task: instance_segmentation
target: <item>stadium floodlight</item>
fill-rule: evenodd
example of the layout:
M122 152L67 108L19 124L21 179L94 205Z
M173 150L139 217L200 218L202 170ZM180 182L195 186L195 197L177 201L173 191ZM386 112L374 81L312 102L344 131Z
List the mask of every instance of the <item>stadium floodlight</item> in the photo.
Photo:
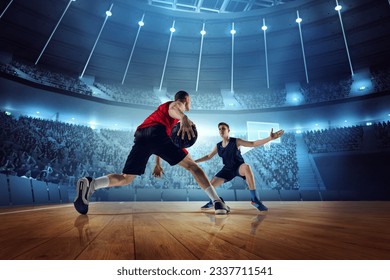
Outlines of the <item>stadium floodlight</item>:
M343 36L345 45L346 51L348 58L348 60L351 72L351 75L354 76L354 74L351 57L350 56L349 49L346 36L342 19L341 12L342 7L343 6L339 5L338 0L336 0L336 5L335 10L337 11L339 18L341 26Z
M144 25L144 18L145 14L144 13L141 19L138 23L139 26L138 29L135 39L127 64L126 69L123 76L122 81L122 86L124 83L125 79L127 75L128 69L133 55L134 51L141 29Z
M76 1L74 0L70 0L62 15L59 19L56 25L48 39L40 54L35 62L35 64L36 66L39 61L50 41L57 29L64 16L72 2ZM12 0L9 5L8 5L6 9L7 9L12 2L14 0ZM0 19L1 18L5 11L0 15Z
M298 17L296 20L296 23L301 23L302 22L302 18Z
M106 11L106 15L105 19L103 23L96 39L89 56L82 72L80 76L80 78L83 78L85 72L91 58L92 54L93 54L97 44L99 40L104 27L108 19L112 14L111 11L113 7L113 3L112 3L108 11Z
M206 31L205 30L201 30L200 33L202 36L206 35Z
M261 28L263 30L264 38L264 48L265 56L266 72L267 84L267 88L269 88L269 76L268 61L267 46L266 33L267 27L265 23L265 18L263 18L263 24Z
M160 91L161 91L165 74L166 67L169 54L171 43L173 37L173 33L176 31L174 27L175 25L175 20L174 20L170 29L170 36L168 45L166 55L163 69L160 83L159 90Z
M231 60L231 92L234 92L234 44L236 31L235 29L235 25L233 21L232 23L232 27L230 32L232 36L231 35L232 43Z

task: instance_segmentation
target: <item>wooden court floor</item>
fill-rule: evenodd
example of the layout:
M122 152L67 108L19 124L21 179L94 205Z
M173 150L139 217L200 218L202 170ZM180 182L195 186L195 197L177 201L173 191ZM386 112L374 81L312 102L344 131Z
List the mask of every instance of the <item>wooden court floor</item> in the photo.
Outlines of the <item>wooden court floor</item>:
M260 213L247 202L229 202L232 209L231 214L224 216L215 216L213 211L202 211L198 208L205 202L101 202L91 203L89 215L84 216L76 213L72 204L49 205L19 208L0 208L0 259L6 260L19 259L29 260L34 259L55 260L74 259L132 259L143 260L216 259L220 260L233 259L308 260L345 259L349 260L364 259L390 259L390 201L385 202L265 202L270 209L267 213Z

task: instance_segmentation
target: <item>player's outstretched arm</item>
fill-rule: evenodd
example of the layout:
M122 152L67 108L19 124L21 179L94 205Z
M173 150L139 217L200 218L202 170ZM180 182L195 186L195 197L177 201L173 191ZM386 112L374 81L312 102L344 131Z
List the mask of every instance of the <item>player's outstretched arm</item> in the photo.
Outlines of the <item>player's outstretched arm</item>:
M195 160L196 163L207 161L209 160L217 154L217 146L215 146L212 151L212 152L207 155Z
M161 166L161 160L159 156L156 156L156 161L154 169L152 173L153 176L156 177L160 178L164 173L163 168Z
M280 130L274 133L272 128L269 137L253 141L248 141L238 138L237 139L237 145L238 147L242 146L247 147L257 147L265 144L282 136L284 132L283 130Z

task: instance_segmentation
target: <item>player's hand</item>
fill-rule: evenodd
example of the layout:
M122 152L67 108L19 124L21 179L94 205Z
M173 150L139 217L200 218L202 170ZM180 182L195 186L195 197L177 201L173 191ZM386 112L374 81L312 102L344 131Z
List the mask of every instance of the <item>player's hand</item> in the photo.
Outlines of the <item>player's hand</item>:
M284 134L284 130L280 130L274 133L273 130L273 129L272 127L270 134L271 139L273 140L277 139L283 135Z
M164 172L161 166L162 165L155 165L154 169L152 173L153 176L159 178L164 174Z
M180 122L180 128L177 134L178 137L180 134L183 141L186 135L189 141L190 139L191 141L192 137L195 137L195 133L193 130L192 126L194 126L194 123L186 116L182 118Z

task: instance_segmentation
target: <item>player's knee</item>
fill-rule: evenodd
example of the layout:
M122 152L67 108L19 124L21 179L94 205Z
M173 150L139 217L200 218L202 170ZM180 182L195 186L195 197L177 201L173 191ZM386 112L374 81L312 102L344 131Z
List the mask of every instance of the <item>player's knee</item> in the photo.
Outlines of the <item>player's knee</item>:
M199 170L201 168L196 164L198 163L192 162L189 164L188 165L186 169L191 172L195 172Z
M245 163L244 165L243 163L243 169L245 173L251 172L251 168L250 165L249 165Z
M123 174L124 179L123 182L124 180L124 185L127 185L131 183L134 176L126 174Z

